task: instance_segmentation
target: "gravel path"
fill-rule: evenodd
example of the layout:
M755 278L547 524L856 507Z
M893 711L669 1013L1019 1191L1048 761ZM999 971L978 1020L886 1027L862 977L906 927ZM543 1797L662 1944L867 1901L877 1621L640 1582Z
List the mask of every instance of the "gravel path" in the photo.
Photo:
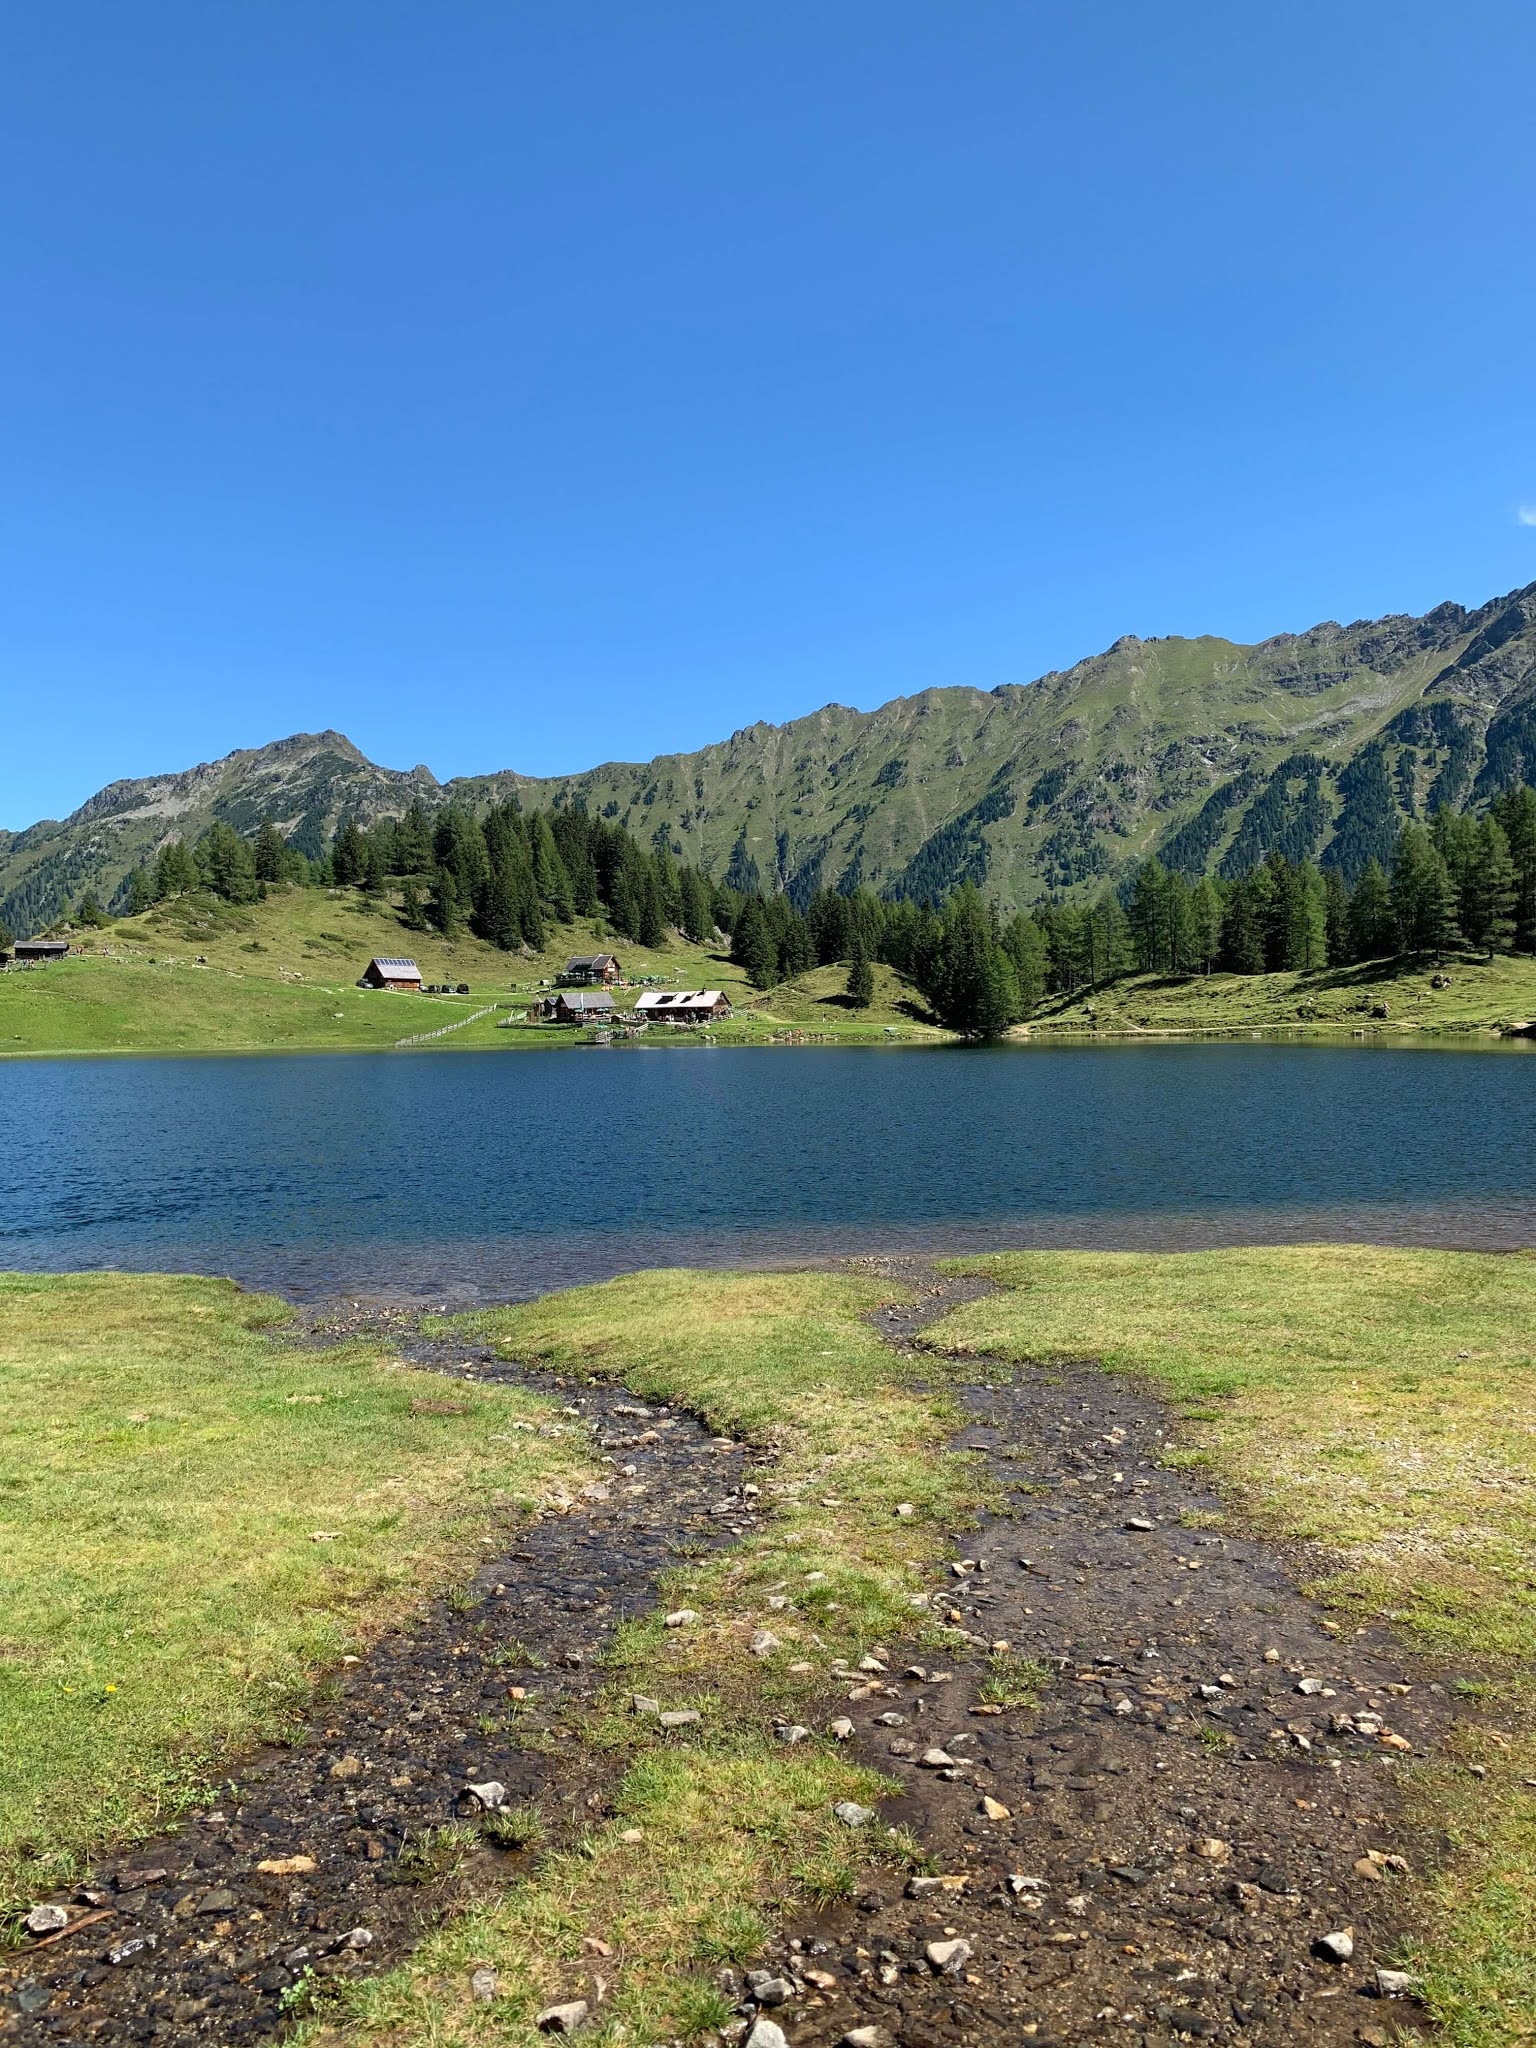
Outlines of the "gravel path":
M796 2048L813 2048L863 2026L906 2048L977 2042L1170 2044L1187 2039L1253 2044L1385 2042L1426 2021L1413 1999L1377 1979L1405 1930L1404 1876L1427 1852L1407 1835L1399 1784L1404 1764L1441 1743L1451 1719L1451 1674L1424 1670L1382 1629L1337 1630L1272 1549L1226 1531L1212 1493L1164 1464L1173 1428L1161 1406L1087 1366L964 1390L971 1421L958 1443L988 1456L1008 1504L978 1532L956 1533L956 1559L931 1604L970 1633L971 1654L946 1662L946 1675L896 1659L882 1688L845 1704L861 1755L902 1783L875 1823L911 1825L947 1880L870 1891L847 1909L794 1922L769 1962L802 1991L776 2013ZM989 1712L981 1704L988 1646L1002 1642L1054 1672L1037 1709ZM876 1326L903 1347L977 1284L939 1285L922 1266L893 1260L890 1270L925 1292L917 1311L882 1311Z

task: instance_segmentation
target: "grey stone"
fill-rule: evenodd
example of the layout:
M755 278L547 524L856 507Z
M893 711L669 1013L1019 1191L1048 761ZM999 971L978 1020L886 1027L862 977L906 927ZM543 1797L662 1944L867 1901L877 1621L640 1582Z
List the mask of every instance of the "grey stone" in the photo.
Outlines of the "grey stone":
M494 2000L499 1982L498 1972L493 1967L483 1966L472 1972L470 1983L472 1999L477 2003L489 2003Z
M204 1893L198 1903L197 1910L198 1914L226 1914L235 1911L239 1904L236 1894L228 1889L216 1888Z
M794 1988L790 1981L774 1972L763 1970L754 1970L746 1972L746 1981L750 1995L759 2006L775 2007L786 2003L793 1995Z
M932 1769L954 1768L957 1760L941 1748L934 1747L927 1750L919 1757L922 1767Z
M750 1644L751 1654L759 1658L767 1658L780 1647L779 1640L771 1631L764 1629L755 1633Z
M1410 1994L1417 1989L1419 1980L1407 1972L1386 1968L1378 1968L1375 1974L1375 1988L1379 1997L1397 1997Z
M39 1937L60 1931L69 1924L69 1916L65 1907L52 1903L44 1903L34 1906L26 1915L24 1924L29 1934Z
M505 1806L507 1798L506 1787L498 1780L489 1780L478 1783L467 1783L463 1788L463 1796L468 1798L485 1811L497 1810Z
M862 1828L875 1818L875 1810L851 1801L844 1801L834 1806L833 1810L836 1817L850 1828Z
M788 2048L786 2036L778 2024L765 2018L758 2017L747 2036L742 2048Z
M703 1717L697 1710L676 1710L660 1714L659 1723L663 1729L675 1729L700 1723Z
M1148 1518L1139 1516L1128 1518L1124 1525L1127 1531L1140 1532L1152 1532L1155 1528L1155 1523Z
M536 2025L539 2031L549 2034L570 2034L580 2028L588 2020L590 2008L586 2000L578 1999L546 2008L536 2017Z
M687 1626L700 1618L698 1612L689 1608L682 1608L667 1614L664 1618L664 1626L669 1629L675 1629Z
M835 1719L829 1724L829 1731L837 1741L846 1741L851 1739L855 1731L855 1725L849 1717L843 1716Z
M925 1956L932 1969L937 1973L945 1975L959 1974L971 1957L973 1952L969 1943L962 1938L930 1942L925 1948Z
M642 1716L658 1716L661 1710L659 1700L639 1693L632 1695L632 1707L635 1714Z
M1315 1952L1324 1959L1339 1963L1349 1962L1354 1953L1354 1931L1352 1927L1341 1928L1319 1936L1314 1944Z

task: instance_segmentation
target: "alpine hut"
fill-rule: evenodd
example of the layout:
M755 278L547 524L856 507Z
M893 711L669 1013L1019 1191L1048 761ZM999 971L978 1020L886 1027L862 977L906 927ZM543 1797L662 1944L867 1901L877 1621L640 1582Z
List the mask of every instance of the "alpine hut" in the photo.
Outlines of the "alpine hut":
M420 993L422 989L422 977L417 963L412 959L396 957L374 956L357 984L361 987L397 990Z

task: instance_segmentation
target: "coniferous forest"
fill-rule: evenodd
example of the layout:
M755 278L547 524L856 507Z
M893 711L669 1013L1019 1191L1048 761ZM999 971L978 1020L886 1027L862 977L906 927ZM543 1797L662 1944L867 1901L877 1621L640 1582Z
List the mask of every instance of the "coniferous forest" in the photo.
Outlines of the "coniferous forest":
M514 800L477 813L453 803L431 812L420 802L364 827L345 819L320 861L293 849L269 821L249 839L220 822L190 845L177 838L126 879L113 908L130 913L201 887L235 903L254 901L274 885L354 887L374 895L398 890L407 928L451 937L466 929L501 950L540 949L572 919L604 917L618 936L654 948L674 929L694 943L725 943L751 983L764 990L818 965L849 963L848 1001L868 1005L872 962L885 963L914 984L943 1025L987 1037L1029 1017L1044 1000L1138 973L1172 976L1309 970L1463 947L1486 952L1536 952L1536 790L1519 783L1503 790L1482 816L1441 808L1430 823L1404 824L1387 867L1367 858L1351 887L1340 870L1270 851L1237 877L1193 875L1153 858L1091 903L1053 899L1006 918L969 882L927 902L822 888L800 910L737 862L721 883L578 806L525 813ZM90 922L102 918L94 897L78 912Z

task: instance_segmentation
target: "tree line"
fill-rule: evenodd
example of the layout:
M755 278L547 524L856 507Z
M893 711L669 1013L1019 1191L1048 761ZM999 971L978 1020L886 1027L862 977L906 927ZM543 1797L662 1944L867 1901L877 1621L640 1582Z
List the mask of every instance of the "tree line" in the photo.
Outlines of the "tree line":
M466 928L501 950L543 949L554 927L601 916L618 936L649 948L664 944L669 926L697 944L728 936L732 958L761 990L821 965L847 963L849 1004L866 1008L874 996L873 965L883 962L916 987L940 1022L971 1035L988 1036L1026 1018L1049 995L1109 982L1125 974L1302 971L1465 945L1488 951L1536 951L1536 791L1519 784L1503 791L1482 818L1441 809L1428 826L1412 821L1400 830L1389 871L1369 860L1351 889L1338 872L1274 853L1237 879L1187 875L1152 858L1092 904L1050 901L1005 919L967 882L941 901L886 900L868 889L818 891L803 912L732 868L744 888L718 882L579 805L525 813L514 797L478 813L454 803L429 813L417 799L400 818L342 822L319 862L290 847L269 821L250 839L218 822L191 845L177 838L126 879L118 907L134 912L198 887L243 904L279 885L354 887L379 896L398 886L406 926L451 937Z

